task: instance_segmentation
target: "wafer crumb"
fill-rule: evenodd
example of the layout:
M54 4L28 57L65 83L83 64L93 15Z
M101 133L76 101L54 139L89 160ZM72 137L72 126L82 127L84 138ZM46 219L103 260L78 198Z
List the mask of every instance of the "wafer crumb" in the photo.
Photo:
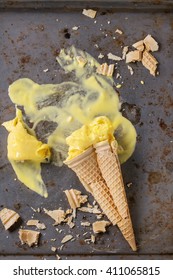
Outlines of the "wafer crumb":
M81 192L76 189L69 189L71 190L66 190L64 191L66 195L71 208L74 209L75 209L81 206L81 204L85 204L83 203L87 202L88 196L86 195L81 195Z
M134 72L132 67L128 65L127 67L129 70L131 75L135 74L134 73Z
M85 227L87 227L91 225L91 223L86 221L87 222L81 222L81 225Z
M110 226L110 222L103 220L101 221L97 221L92 224L93 229L94 233L97 233L106 232L106 228L109 224Z
M64 210L61 209L53 210L54 211L48 210L44 208L45 209L43 209L45 213L51 217L51 218L55 220L55 223L53 224L54 226L59 224L63 222L65 219L66 215L64 211Z
M20 218L19 214L12 210L7 208L5 208L1 210L0 213L0 218L4 227L5 227L5 230L7 230L11 228L19 219Z
M151 55L152 54L147 51L144 51L143 53L142 62L143 66L149 70L151 75L155 76L156 71L158 62L155 58L155 57Z
M91 18L95 18L97 13L98 12L92 9L83 9L83 10L82 14L86 16Z
M98 56L98 58L102 59L104 56L104 55L100 53Z
M143 51L144 49L144 42L145 41L141 40L139 41L138 41L132 45L134 48L140 51Z
M72 30L77 31L79 28L79 26L76 26L72 27Z
M96 239L94 235L91 235L91 242L94 243L95 243Z
M119 29L117 29L116 28L115 33L117 33L121 35L123 34L123 31Z
M125 60L127 52L128 52L129 47L128 46L124 46L122 52L122 59Z
M118 56L111 53L109 53L107 54L108 58L109 59L117 61L121 61L122 59L122 58Z
M97 208L99 207L88 208L90 207L81 207L77 209L79 210L79 211L91 213L97 214L101 214L101 211Z
M153 38L150 34L146 36L143 41L145 45L147 51L151 51L154 52L159 50L159 48L158 44L154 38Z
M106 63L104 63L98 66L96 71L97 73L102 75L111 77L113 75L114 69L114 64L107 65L109 64Z
M21 229L19 231L19 238L22 244L26 244L30 247L34 245L38 245L39 235L40 237L40 232L31 230L27 230Z
M26 226L36 226L38 230L39 229L46 229L46 227L44 223L40 223L39 220L34 220L30 219L32 220L28 220L26 224L28 225Z
M51 251L56 252L57 250L57 248L53 246L51 247Z
M131 51L126 54L126 63L134 62L139 61L143 60L142 59L142 52L138 50L134 50L136 51Z
M61 258L57 253L56 256L57 260L60 260Z
M71 240L73 237L72 235L67 235L61 240L61 244L62 242L63 244Z

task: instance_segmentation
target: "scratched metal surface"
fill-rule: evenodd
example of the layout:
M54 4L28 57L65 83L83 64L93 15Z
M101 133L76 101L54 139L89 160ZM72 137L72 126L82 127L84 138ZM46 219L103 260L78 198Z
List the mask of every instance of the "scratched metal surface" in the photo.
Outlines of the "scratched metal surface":
M87 258L94 259L108 258L117 259L148 259L158 258L173 259L173 164L173 123L172 119L173 99L173 70L172 65L173 41L172 37L173 29L173 14L161 9L149 11L148 7L140 9L120 9L99 8L96 19L91 19L83 16L80 8L42 9L22 9L13 7L0 10L0 78L0 124L14 117L15 110L8 96L8 86L15 80L22 77L28 77L39 83L56 83L68 79L55 60L57 50L73 44L77 47L87 51L97 59L100 52L106 56L100 61L107 61L106 53L111 52L120 56L122 52L122 46L131 45L148 34L152 34L160 44L159 52L153 53L159 62L159 77L152 77L146 69L139 63L132 65L135 74L131 76L124 61L117 64L117 68L122 76L123 86L119 91L122 102L123 113L132 121L136 128L138 135L138 140L134 154L122 167L123 175L125 184L132 182L132 186L126 189L138 247L138 253L132 252L116 227L110 227L106 233L97 235L95 244L86 244L85 239L89 238L92 232L92 227L85 228L80 225L80 221L88 221L92 222L96 220L95 215L78 212L75 228L71 229L65 224L57 227L63 231L58 233L53 225L53 220L42 212L34 213L31 207L36 209L40 207L52 210L61 207L67 210L68 204L63 191L72 186L86 193L73 172L65 167L59 168L48 165L43 166L43 177L48 189L49 197L45 199L27 189L18 181L7 159L6 152L7 131L0 125L0 209L6 207L16 210L22 217L21 226L26 227L26 221L32 217L38 219L46 224L47 229L42 231L39 247L28 248L20 245L17 228L10 232L5 230L0 223L0 258L55 258L55 254L51 250L51 246L60 247L62 238L67 234L72 234L76 240L65 244L62 250L58 249L57 253L65 259ZM123 35L115 34L117 28L123 30ZM80 26L77 31L71 29L75 26ZM49 68L47 74L42 70ZM140 80L144 81L144 85L141 84ZM50 240L56 238L55 242ZM93 198L89 197L90 202Z

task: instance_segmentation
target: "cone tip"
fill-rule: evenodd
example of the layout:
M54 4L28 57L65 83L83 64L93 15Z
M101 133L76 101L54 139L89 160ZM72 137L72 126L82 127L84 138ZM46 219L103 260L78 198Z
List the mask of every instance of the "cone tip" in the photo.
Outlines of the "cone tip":
M137 251L137 248L136 243L134 238L128 241L128 242L133 251Z

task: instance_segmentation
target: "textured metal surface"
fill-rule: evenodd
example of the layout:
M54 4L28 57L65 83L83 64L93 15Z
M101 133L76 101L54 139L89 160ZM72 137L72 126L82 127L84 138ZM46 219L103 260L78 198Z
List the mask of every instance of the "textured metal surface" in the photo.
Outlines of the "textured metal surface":
M7 133L4 128L0 126L0 208L7 207L14 209L22 216L22 226L26 226L26 221L33 216L46 224L47 228L42 234L39 247L30 248L20 245L17 229L12 232L5 231L0 223L0 252L1 258L9 258L15 255L18 258L41 258L45 256L49 258L55 258L55 254L51 250L51 246L59 247L64 236L70 233L75 237L75 241L66 243L62 251L57 251L64 259L81 258L110 258L114 259L121 258L160 258L171 259L173 252L173 161L172 157L173 147L173 124L172 120L173 100L173 71L172 64L173 42L172 36L173 28L173 14L159 11L154 13L148 11L148 5L145 10L141 11L122 12L117 9L99 9L96 19L91 19L82 15L81 10L70 9L52 10L24 10L20 11L11 9L0 10L0 20L1 24L0 33L0 124L14 117L15 110L8 96L7 90L10 83L21 77L28 77L39 83L56 83L69 78L56 62L55 57L58 50L72 44L87 51L96 58L101 53L105 55L110 52L121 56L122 46L131 45L148 34L152 34L160 44L160 51L154 54L159 62L159 76L154 78L149 73L140 63L133 65L135 75L131 76L124 62L120 62L117 66L124 82L123 87L119 90L123 105L123 112L134 124L137 130L138 138L136 149L132 157L122 167L125 184L132 181L132 186L126 189L137 242L139 248L137 254L133 254L116 227L110 227L107 233L98 235L96 244L86 244L84 240L89 237L93 230L79 226L81 220L95 221L95 216L78 212L76 227L70 230L68 225L57 226L63 230L59 234L52 225L53 221L43 213L34 213L31 208L44 207L51 210L60 207L67 209L68 205L63 191L71 186L85 191L72 171L65 167L59 168L47 165L43 165L43 177L48 188L49 198L45 199L30 191L15 179L15 175L6 157L6 141ZM114 34L117 28L123 30L123 35ZM81 26L77 31L72 30L72 26ZM42 72L46 68L50 70L46 73ZM141 80L145 82L143 86L140 82ZM85 237L85 231L89 233ZM56 241L50 241L56 237Z

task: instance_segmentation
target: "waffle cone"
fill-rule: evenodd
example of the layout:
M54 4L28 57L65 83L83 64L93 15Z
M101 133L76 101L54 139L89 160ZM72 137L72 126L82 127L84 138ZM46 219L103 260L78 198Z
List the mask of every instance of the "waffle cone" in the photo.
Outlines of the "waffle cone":
M81 154L73 159L68 161L63 162L70 167L76 174L86 189L88 191L92 194L104 213L108 218L111 222L114 225L118 224L121 220L121 217L118 212L116 207L115 207L113 199L107 186L102 176L98 165L97 160L96 154L93 148L89 148Z
M128 205L122 176L121 169L118 157L114 143L112 143L114 148L112 149L108 141L107 140L102 142L98 143L94 146L96 150L98 166L99 166L102 176L106 183L109 189L115 205L117 208L118 212L121 217L121 219L117 224L123 235L128 242L131 247L134 251L136 250L136 246L134 234Z

